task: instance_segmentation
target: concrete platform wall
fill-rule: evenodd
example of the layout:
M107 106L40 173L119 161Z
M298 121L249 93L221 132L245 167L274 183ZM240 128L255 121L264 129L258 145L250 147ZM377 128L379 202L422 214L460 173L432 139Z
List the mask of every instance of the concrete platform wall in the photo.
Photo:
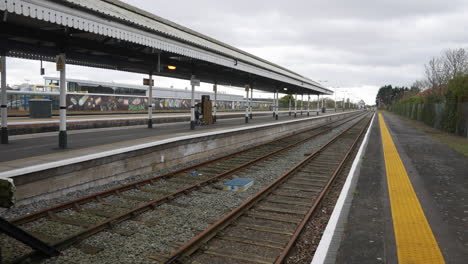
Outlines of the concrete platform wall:
M17 204L23 204L34 200L55 198L66 194L70 192L104 184L137 175L154 172L198 159L205 158L245 146L269 141L279 137L293 133L334 120L345 118L357 112L348 112L335 115L297 120L281 123L265 125L249 128L233 129L225 133L209 132L173 142L157 144L157 145L123 153L51 168L44 170L18 175L12 177L16 186L16 192Z

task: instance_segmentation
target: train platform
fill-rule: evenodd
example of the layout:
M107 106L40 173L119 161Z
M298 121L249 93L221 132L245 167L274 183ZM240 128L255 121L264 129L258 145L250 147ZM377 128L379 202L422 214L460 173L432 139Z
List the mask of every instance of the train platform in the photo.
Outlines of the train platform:
M87 149L85 153L94 152L98 152L104 149L113 149L118 146L139 144L157 140L170 138L175 136L186 135L190 135L210 131L215 131L248 126L253 126L262 124L279 123L289 120L294 120L293 116L289 116L288 112L280 112L279 121L273 120L270 111L267 115L254 113L253 119L250 119L248 124L245 124L244 118L235 117L223 119L219 119L216 124L207 126L197 126L196 131L190 131L188 122L174 122L166 124L156 124L152 129L148 129L146 125L142 125L121 127L115 127L68 131L69 143L67 150L59 150L57 144L57 132L50 132L10 136L10 144L2 145L0 149L0 172L4 170L13 163L4 163L21 159L28 159L38 156L53 154L63 155L65 153L73 152L75 156L79 156L77 151L81 152L82 149ZM299 114L298 118L304 118L308 116L304 111L302 116ZM311 116L317 116L316 112L310 112ZM99 117L95 117L93 121L99 122ZM102 120L108 120L105 116ZM124 118L133 118L125 116ZM27 164L23 162L23 166Z
M67 116L67 130L76 130L96 128L119 127L145 125L148 121L148 114L111 114L99 115L96 114L92 115L75 115ZM9 135L15 135L50 132L59 130L59 116L53 116L49 118L9 117L8 121ZM152 119L154 124L181 122L186 122L190 120L190 113L153 113ZM245 115L245 111L234 111L230 112L217 112L217 120L223 119L238 118L243 119ZM253 116L268 116L272 115L272 111L254 111ZM289 111L279 111L280 114L289 113ZM316 114L316 110L312 113Z
M145 126L115 127L69 131L68 136L68 149L58 149L57 132L10 136L10 143L0 147L0 178L13 179L16 186L17 199L27 203L27 199L34 199L39 195L44 199L58 197L70 191L96 186L105 182L116 181L135 175L141 175L194 160L205 158L252 144L258 144L308 127L347 117L356 114L360 111L333 113L321 113L311 112L309 117L306 112L294 118L287 113L281 113L278 120L274 120L272 116L254 116L246 125L243 118L220 119L215 124L207 126L197 126L195 130L190 130L188 122L181 122L155 125L151 130Z
M67 122L71 123L74 122L98 121L107 120L119 120L138 119L142 119L146 120L148 117L148 113L143 113L141 114L93 114L71 115L67 116ZM59 115L55 115L50 118L33 118L21 116L15 117L8 117L9 125L34 124L40 124L59 123ZM166 112L168 113L153 113L153 118L156 119L172 117L190 117L190 112L176 112L172 113ZM241 116L245 116L245 111L233 111L229 112L218 112L217 115L220 116L232 115ZM271 111L254 111L254 114L261 115L271 114Z
M449 263L466 263L468 256L468 191L467 180L468 158L462 154L453 150L430 135L411 126L398 116L390 113L380 113L374 120L358 158L354 162L353 167L316 252L312 263L393 263L408 264Z

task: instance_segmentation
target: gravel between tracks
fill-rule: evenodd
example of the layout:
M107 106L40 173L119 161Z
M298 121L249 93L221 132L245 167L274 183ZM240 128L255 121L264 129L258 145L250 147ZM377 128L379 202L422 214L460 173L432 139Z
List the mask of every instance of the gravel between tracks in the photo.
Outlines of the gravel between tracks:
M165 169L161 170L156 173L152 173L139 175L128 178L127 179L113 182L103 185L82 190L71 192L59 198L46 200L42 200L26 205L19 206L8 209L0 208L0 215L7 219L11 219L44 209L59 204L65 203L71 201L90 195L101 192L131 183L164 174L179 169L197 164L209 160L233 153L257 145L253 144L251 145L245 146L234 150L225 152L202 159L198 159Z
M280 158L272 157L253 166L242 170L229 178L242 177L254 178L255 184L244 192L233 192L220 190L222 182L201 188L187 195L177 198L172 201L142 215L136 220L126 221L116 226L111 230L104 231L85 240L84 243L89 246L104 249L96 254L88 254L77 248L71 248L63 251L61 256L46 260L42 263L156 263L149 257L167 254L186 242L205 229L212 223L226 214L263 188L304 158L304 154L309 154L317 149L332 137L351 125L347 124L328 133L282 153Z

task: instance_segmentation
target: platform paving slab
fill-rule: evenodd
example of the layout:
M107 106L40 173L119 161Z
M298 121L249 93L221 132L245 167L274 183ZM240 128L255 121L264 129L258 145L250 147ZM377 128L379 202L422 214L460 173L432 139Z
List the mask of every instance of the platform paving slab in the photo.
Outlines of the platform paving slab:
M146 141L151 140L151 137L158 136L173 136L180 133L184 134L197 133L201 131L205 132L209 130L224 129L243 126L245 127L244 120L240 118L228 119L219 120L216 124L209 126L199 126L194 132L189 130L189 124L186 122L181 122L170 124L162 124L154 126L152 130L145 127L137 127L130 129L121 129L117 127L113 129L97 129L92 131L84 130L74 131L68 135L68 150L60 150L58 147L58 140L57 133L47 133L47 135L33 134L37 136L17 139L13 136L8 145L2 145L0 148L0 162L4 162L36 156L57 153L66 153L74 150L93 147L108 144L117 144L131 140L141 140ZM248 121L250 125L255 125L274 122L281 122L287 120L292 120L292 118L285 116L278 121L273 121L270 116L260 116ZM0 163L0 167L5 164Z
M468 203L468 188L467 183L468 159L464 156L426 134L409 126L397 116L390 114L384 114L386 122L415 191L444 257L446 263L465 263L468 258ZM397 258L386 176L378 123L374 123L371 134L370 141L360 172L350 211L345 226L345 231L336 258L336 263L397 263Z

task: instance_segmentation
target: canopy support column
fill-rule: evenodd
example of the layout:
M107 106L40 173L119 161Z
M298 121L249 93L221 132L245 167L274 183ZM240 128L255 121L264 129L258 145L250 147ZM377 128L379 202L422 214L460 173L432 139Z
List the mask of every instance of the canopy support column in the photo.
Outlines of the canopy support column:
M304 97L303 99L303 94L301 94L301 100L300 113L301 117L303 114L303 101Z
M249 109L248 107L249 97L249 87L247 84L245 87L246 94L245 101L245 123L248 123L249 117L248 113Z
M195 130L196 121L195 118L195 87L197 80L195 80L195 76L193 75L192 74L191 81L191 115L190 128L191 130Z
M275 118L276 114L276 92L275 90L273 95L272 110L272 117Z
M59 101L60 111L59 146L62 150L67 148L67 141L66 112L67 107L66 106L66 96L67 92L66 73L66 55L67 54L63 53L58 55L57 62L57 70L60 71L60 99Z
M307 116L310 116L310 94L308 94L308 98L307 109Z
M213 122L216 123L217 119L216 114L217 116L217 86L216 82L213 86L214 96L213 113Z
M292 114L291 112L292 104L291 99L292 101L292 94L290 94L289 97L289 116L293 115Z
M320 109L320 94L317 94L317 117L319 115Z
M0 135L1 140L1 144L8 144L9 140L8 135L8 127L7 122L8 118L7 107L7 101L6 68L6 56L3 54L0 58L1 81L1 104L0 102L1 108L1 137Z
M152 74L149 74L149 78L148 93L148 128L153 128L153 122L152 118L153 108L153 98L152 93L153 85Z
M249 112L249 118L252 119L253 117L253 111L252 113L253 109L252 111L253 105L253 86L250 90L250 102L249 109L250 107Z
M295 99L293 100L295 100L294 104L295 104L294 114L294 118L298 117L297 116L297 93L295 93Z
M278 120L279 118L279 94L277 89L276 92L276 109L275 120Z

